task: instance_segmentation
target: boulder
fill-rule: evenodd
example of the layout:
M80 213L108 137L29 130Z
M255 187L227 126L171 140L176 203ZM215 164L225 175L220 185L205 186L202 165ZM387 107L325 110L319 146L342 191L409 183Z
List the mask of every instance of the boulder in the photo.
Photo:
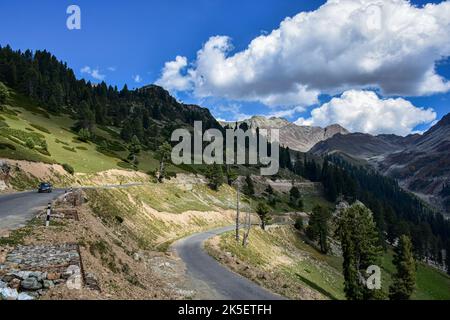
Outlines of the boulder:
M17 300L24 301L30 300L34 300L35 298L32 296L26 293L20 293L18 296Z
M30 273L29 273L28 277L32 277L37 279L39 281L43 281L46 277L47 279L47 274L42 272L32 272Z
M56 272L51 272L53 273L48 273L47 275L47 279L52 281L57 280L61 278L61 274Z
M12 280L9 283L9 287L13 289L17 289L17 290L19 289L21 284L21 280L20 280L16 278Z
M19 294L18 293L16 289L6 288L8 287L1 289L0 290L0 299L5 300L17 300Z
M95 275L91 273L87 273L85 277L86 285L89 289L96 291L101 291L99 284L98 285L98 280Z
M22 281L21 286L23 289L28 290L38 290L42 288L42 285L40 281L33 277L31 277Z
M43 287L46 289L50 289L54 287L55 287L55 285L53 281L49 280L44 280L43 283Z
M1 280L0 281L0 289L6 288L7 286L7 284Z
M81 270L79 266L75 265L70 265L63 274L62 277L62 278L67 279L74 275L81 275Z

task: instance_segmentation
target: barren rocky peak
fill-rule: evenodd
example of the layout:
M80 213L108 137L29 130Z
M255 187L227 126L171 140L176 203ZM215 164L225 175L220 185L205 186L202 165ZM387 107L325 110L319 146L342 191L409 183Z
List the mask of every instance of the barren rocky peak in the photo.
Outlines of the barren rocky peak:
M318 143L328 139L339 133L344 135L350 132L338 124L331 125L325 128L309 126L299 126L283 118L273 117L269 118L261 116L255 116L247 120L237 122L237 126L247 122L248 128L273 129L280 129L280 141L283 146L287 146L291 149L303 152L307 152ZM223 126L227 125L233 128L236 126L236 122L224 122Z

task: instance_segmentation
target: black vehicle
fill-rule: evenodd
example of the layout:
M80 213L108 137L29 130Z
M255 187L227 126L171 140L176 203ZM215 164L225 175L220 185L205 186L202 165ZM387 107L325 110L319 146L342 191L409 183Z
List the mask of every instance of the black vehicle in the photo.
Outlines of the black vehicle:
M51 193L52 191L52 185L49 183L44 183L44 182L40 184L38 188L38 193Z

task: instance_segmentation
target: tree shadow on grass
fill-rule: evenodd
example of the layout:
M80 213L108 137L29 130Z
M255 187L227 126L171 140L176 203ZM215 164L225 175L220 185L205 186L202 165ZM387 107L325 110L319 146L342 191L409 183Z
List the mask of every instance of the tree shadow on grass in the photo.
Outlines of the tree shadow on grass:
M296 274L296 275L300 280L313 289L319 292L332 300L338 300L338 298L337 298L329 292L324 289L308 279L297 273Z

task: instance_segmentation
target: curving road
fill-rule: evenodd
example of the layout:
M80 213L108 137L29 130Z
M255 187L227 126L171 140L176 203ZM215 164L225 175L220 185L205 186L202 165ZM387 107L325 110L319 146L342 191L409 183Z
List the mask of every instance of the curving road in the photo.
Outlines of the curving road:
M64 189L54 189L52 193L46 193L40 194L35 191L29 191L17 193L0 195L0 230L7 230L19 228L25 225L27 221L34 217L35 214L46 207L48 203L54 200L58 197L64 194Z
M260 300L279 300L284 298L265 289L245 278L229 270L220 264L205 252L203 246L205 241L217 235L233 230L235 226L230 226L192 235L175 243L172 247L178 254L184 262L187 268L188 274L192 279L194 284L205 294L205 299ZM64 194L65 189L54 189L53 193L47 194L40 194L35 191L29 191L17 193L0 195L0 231L15 229L25 225L37 213L45 208L47 204ZM98 188L126 188L141 185L143 184L130 184L128 185L112 185L96 187L82 187L83 189Z
M172 249L176 251L186 265L188 274L193 279L195 283L201 283L202 289L210 292L209 299L240 300L283 300L284 298L265 289L245 278L227 269L206 253L203 246L205 241L215 236L229 231L234 230L234 226L230 226L192 235L173 244Z
M22 227L40 211L44 209L48 203L63 195L66 189L54 189L52 193L48 194L46 193L40 194L36 191L29 191L0 195L0 231L16 229ZM126 188L143 185L143 183L132 183L120 185L91 186L76 187L83 189L101 189Z

